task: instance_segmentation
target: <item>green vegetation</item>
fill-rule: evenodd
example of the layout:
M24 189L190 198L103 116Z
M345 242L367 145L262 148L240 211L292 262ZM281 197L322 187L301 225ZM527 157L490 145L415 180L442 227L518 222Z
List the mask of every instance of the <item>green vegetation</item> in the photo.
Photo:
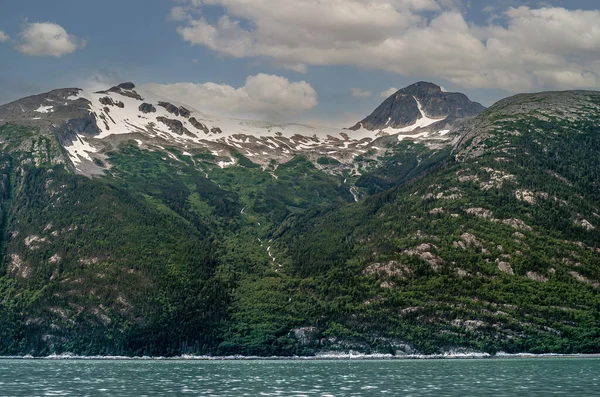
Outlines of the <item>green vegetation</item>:
M341 163L337 160L333 158L327 157L320 157L317 159L317 163L321 165L340 165Z
M439 165L444 160L448 158L451 148L445 148L439 151L432 151L423 144L406 141L401 142L380 159L381 164L379 167L375 164L364 168L365 173L356 181L356 186L364 189L370 195L382 192L408 181L426 172ZM356 161L361 162L365 162L364 158L357 157Z
M210 153L199 151L185 156L176 148L153 152L127 144L107 155L111 170L104 176L91 179L68 172L57 140L18 126L2 126L0 213L0 355L73 352L79 354L169 355L190 354L309 355L319 350L407 353L435 353L457 349L516 352L598 353L600 349L600 123L593 107L575 121L551 115L508 117L510 106L506 108L492 109L480 116L492 124L477 156L462 156L476 140L469 140L457 149L460 162L447 150L433 151L420 144L402 142L381 159L356 158L363 176L352 179L347 171L331 176L302 157L265 170L236 153L237 166L221 169ZM350 188L359 187L368 196L355 204ZM319 166L341 167L331 160L317 159Z

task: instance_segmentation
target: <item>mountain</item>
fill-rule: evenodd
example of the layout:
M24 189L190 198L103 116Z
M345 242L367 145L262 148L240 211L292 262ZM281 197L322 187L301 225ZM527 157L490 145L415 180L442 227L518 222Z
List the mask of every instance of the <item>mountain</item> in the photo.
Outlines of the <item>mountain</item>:
M236 164L236 152L264 167L274 163L285 163L300 154L314 163L323 158L329 158L352 167L355 157L370 153L372 161L387 150L379 146L407 138L419 141L433 148L451 145L455 136L449 133L453 126L449 122L461 117L475 114L481 106L470 102L464 95L443 93L439 87L429 83L419 83L401 90L376 110L376 117L390 119L390 127L414 123L420 127L425 127L429 121L438 121L431 130L426 131L421 128L415 137L411 128L374 134L369 130L349 130L293 124L282 124L226 118L204 114L190 107L139 89L132 83L124 83L104 91L92 92L74 88L55 90L44 94L28 97L0 107L0 124L17 124L40 129L43 133L55 135L66 152L63 160L76 172L88 176L103 174L107 169L103 164L107 153L128 141L137 142L140 148L162 151L168 146L177 147L187 152L197 149L208 150L215 155L219 164L224 167ZM423 111L434 117L444 117L445 122L427 119ZM368 121L367 126L376 125Z
M185 149L207 149L216 154L223 166L236 164L232 151L239 152L263 165L268 165L270 161L285 162L291 160L295 154L307 153L316 158L323 156L336 157L343 161L364 152L371 139L363 139L358 133L350 137L341 130L313 127L296 124L283 125L225 118L206 115L191 108L137 89L133 83L124 83L105 91L89 92L78 89L62 89L26 98L0 107L0 123L13 123L34 127L57 134L68 155L67 162L71 163L76 172L86 175L99 175L106 169L98 164L105 159L104 154L128 140L138 142L140 147L161 150L166 146L173 146Z
M370 115L355 125L351 130L383 131L389 133L419 131L427 127L434 130L449 130L451 125L459 120L476 116L486 108L480 104L469 100L464 94L444 92L441 87L427 82L419 82L400 90L388 98Z
M336 323L337 341L354 346L372 346L383 339L398 351L417 346L419 351L439 352L439 348L473 351L596 353L600 351L600 179L598 172L600 143L600 93L571 91L520 95L500 101L464 127L452 154L430 172L358 203L323 214L306 214L290 219L277 231L276 250L286 253L288 271L303 279L316 280L307 290L318 291L313 301L336 302L344 308L328 320Z
M481 351L587 353L600 351L600 180L597 172L600 147L600 93L576 91L520 95L503 100L471 119L457 116L443 136L434 124L420 133L331 130L295 125L286 126L208 116L175 101L156 97L127 83L97 93L65 88L0 106L0 255L0 355L71 353L87 355L178 355L182 354L309 355L325 351L355 351L403 354Z

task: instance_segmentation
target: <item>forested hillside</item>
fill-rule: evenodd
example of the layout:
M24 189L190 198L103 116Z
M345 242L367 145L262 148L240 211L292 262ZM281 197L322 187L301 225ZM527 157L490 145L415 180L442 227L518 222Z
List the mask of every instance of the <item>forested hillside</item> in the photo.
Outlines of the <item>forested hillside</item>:
M191 354L306 355L329 350L394 353L434 353L452 350L582 353L600 352L600 93L568 92L517 96L504 100L461 127L455 148L434 149L407 139L390 145L385 155L375 158L367 154L355 157L352 167L342 167L336 160L323 158L315 164L300 156L287 163L259 166L237 152L235 166L221 168L213 152L195 149L187 153L173 146L157 152L127 140L101 160L105 174L91 178L73 174L58 138L30 127L0 126L2 179L1 192L0 355L68 353L82 354L169 355Z

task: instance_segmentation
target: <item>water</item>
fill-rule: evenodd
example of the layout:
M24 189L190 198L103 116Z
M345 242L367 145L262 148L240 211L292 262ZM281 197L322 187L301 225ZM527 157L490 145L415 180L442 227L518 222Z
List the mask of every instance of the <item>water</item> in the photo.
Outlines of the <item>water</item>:
M98 361L58 360L0 360L0 396L186 396L449 396L600 396L600 359L533 359L471 360L346 361Z

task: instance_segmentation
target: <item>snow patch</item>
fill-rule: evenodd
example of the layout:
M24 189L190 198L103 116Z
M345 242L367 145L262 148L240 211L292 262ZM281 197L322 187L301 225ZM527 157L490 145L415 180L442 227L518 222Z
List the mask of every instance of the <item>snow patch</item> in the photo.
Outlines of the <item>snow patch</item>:
M234 165L236 164L236 161L233 159L231 158L227 161L221 161L217 162L217 165L221 168L223 169Z
M34 110L35 112L42 113L51 113L53 110L53 106L46 106L40 105L38 109Z
M398 140L401 141L407 138L412 139L426 137L430 134L430 133L426 131L418 134L398 134Z
M76 166L81 163L83 159L90 161L94 161L93 160L89 153L95 153L99 151L85 140L83 135L78 134L75 139L70 146L65 146L65 150L66 149L73 164Z
M423 107L419 100L415 97L413 97L417 103L421 116L415 123L409 126L401 128L386 128L381 131L390 134L399 134L413 131L419 128L424 128L429 126L437 122L444 120L445 118L436 119L430 118L424 113Z

